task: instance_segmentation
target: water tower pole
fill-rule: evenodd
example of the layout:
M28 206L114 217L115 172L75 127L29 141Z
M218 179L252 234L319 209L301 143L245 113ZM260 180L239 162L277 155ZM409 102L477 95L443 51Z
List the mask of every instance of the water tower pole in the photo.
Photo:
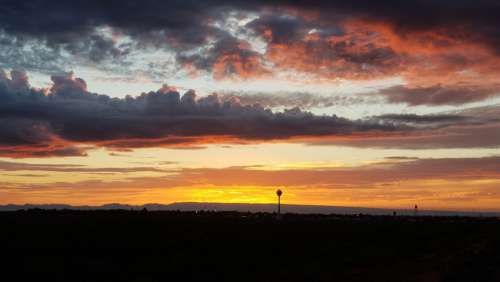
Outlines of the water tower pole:
M277 213L279 218L280 214L280 208L281 204L280 201L282 193L282 192L279 188L276 192L276 193L278 197L278 211Z
M280 198L282 197L278 196L278 215L280 215Z

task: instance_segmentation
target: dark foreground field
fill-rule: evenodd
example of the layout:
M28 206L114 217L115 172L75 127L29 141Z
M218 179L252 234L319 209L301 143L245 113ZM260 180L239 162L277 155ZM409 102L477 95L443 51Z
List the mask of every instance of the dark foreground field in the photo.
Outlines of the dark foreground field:
M16 274L15 279L2 281L41 280L48 277L51 281L433 281L500 281L500 223L499 219L382 217L366 216L325 216L285 215L281 221L276 221L271 214L161 212L117 211L36 211L0 212L0 241L2 245L2 275Z

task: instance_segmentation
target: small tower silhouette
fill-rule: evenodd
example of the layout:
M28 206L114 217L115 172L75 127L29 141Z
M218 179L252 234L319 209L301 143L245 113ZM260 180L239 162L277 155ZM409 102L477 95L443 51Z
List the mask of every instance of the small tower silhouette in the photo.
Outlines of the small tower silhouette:
M282 192L279 188L276 192L276 193L278 197L278 206L277 217L280 218L280 211L281 205L280 201L282 193Z
M414 216L418 216L418 205L415 204L414 209Z

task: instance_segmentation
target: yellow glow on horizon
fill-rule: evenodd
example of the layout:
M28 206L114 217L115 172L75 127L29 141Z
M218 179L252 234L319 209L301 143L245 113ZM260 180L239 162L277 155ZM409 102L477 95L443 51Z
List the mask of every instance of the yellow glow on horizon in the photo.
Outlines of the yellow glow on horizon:
M283 204L330 205L389 208L407 208L417 203L424 209L473 210L500 210L500 196L497 192L500 180L493 175L476 179L472 176L457 179L446 175L437 175L437 179L427 178L393 181L378 180L362 181L363 173L351 181L345 177L331 179L326 182L319 178L311 178L304 182L299 178L299 183L289 182L289 187L266 186L274 180L265 174L281 170L322 170L347 168L351 172L359 167L376 165L381 162L406 162L410 159L385 159L392 156L431 158L453 157L461 158L499 155L495 149L468 150L379 150L326 146L309 146L297 144L260 144L256 145L238 145L227 147L212 145L202 150L140 149L129 152L112 152L102 149L90 151L88 157L37 159L1 159L8 163L41 165L41 169L17 169L13 171L1 171L0 204L16 203L23 204L62 203L76 205L98 205L110 203L134 204L188 202L257 203L276 203L275 192L278 187L284 191ZM44 165L57 166L61 165L83 170L69 171L50 171L42 169ZM205 169L221 170L216 175L223 179L213 179L195 174ZM254 179L241 173L239 169L266 171L262 174L262 179ZM230 169L235 167L235 172L231 175ZM229 168L227 175L222 170Z
M98 205L110 203L117 203L139 205L149 203L169 204L176 202L236 203L261 204L277 202L275 192L277 188L283 189L282 204L309 205L327 205L340 206L405 209L417 204L423 209L448 210L471 210L476 211L499 210L500 198L495 196L494 188L500 184L500 179L491 179L479 189L474 190L470 187L478 183L474 181L464 181L464 186L456 186L456 182L441 180L429 180L415 181L390 188L377 186L342 189L303 187L247 186L219 186L207 185L183 186L167 188L155 187L140 189L125 187L113 187L108 190L102 189L94 189L90 187L86 190L79 189L55 188L42 191L32 191L28 194L13 194L13 197L2 197L2 202L6 203L18 198L24 203L63 203L75 205ZM437 190L435 185L440 186Z

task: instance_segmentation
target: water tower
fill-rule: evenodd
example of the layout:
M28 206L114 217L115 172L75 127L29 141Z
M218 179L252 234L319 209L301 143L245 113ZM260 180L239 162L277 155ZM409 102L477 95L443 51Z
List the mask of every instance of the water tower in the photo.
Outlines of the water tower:
M278 197L278 210L277 212L279 218L280 215L280 205L281 205L280 201L282 193L282 192L279 188L276 192L276 193Z

